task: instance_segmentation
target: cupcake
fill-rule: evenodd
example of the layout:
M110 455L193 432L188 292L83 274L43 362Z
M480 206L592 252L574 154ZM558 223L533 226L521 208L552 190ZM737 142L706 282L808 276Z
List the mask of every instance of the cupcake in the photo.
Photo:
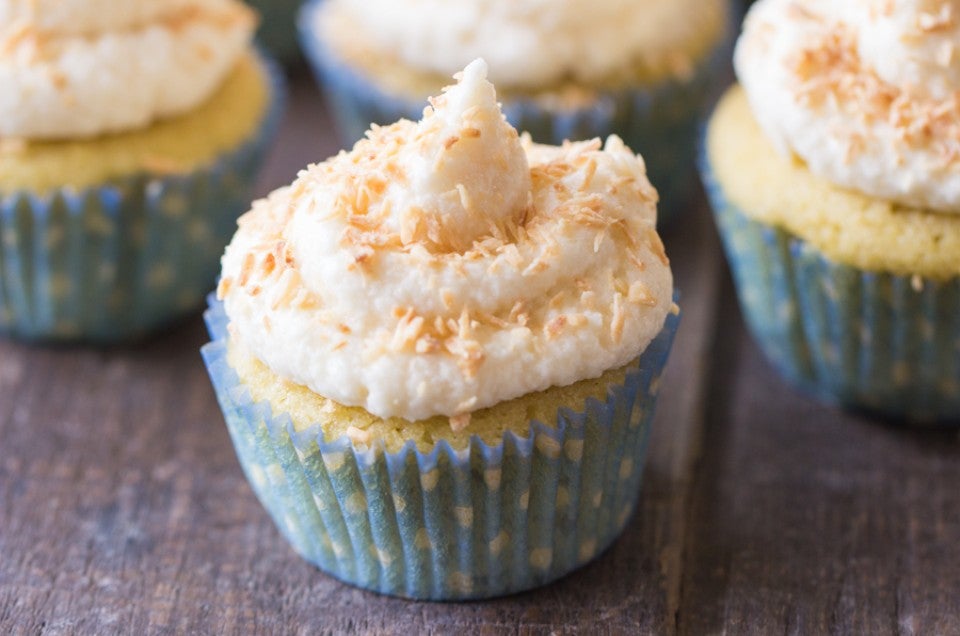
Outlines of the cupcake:
M139 336L196 309L215 282L220 255L250 197L252 181L267 141L278 124L281 86L271 65L248 46L256 23L253 12L233 0L132 0L122 3L82 0L0 0L0 291L0 333L29 339L113 341Z
M529 132L536 142L554 144L616 134L646 156L657 158L650 166L650 179L661 194L660 221L682 208L695 177L694 160L698 123L713 96L726 61L732 9L728 0L630 0L535 2L500 1L386 0L358 2L347 0L312 0L301 12L300 28L304 49L325 89L344 140L351 143L362 136L370 123L389 123L400 117L418 118L426 97L439 91L449 76L475 57L484 57L491 65L507 117L516 128Z
M299 50L296 25L296 16L303 0L247 0L249 4L253 6L260 15L260 26L257 33L257 39L276 56L285 62L292 62L298 58Z
M953 52L960 37L960 2L936 0L862 3L794 2L787 0L759 0L749 14L734 59L740 84L723 98L707 128L703 169L747 323L768 357L789 381L825 400L916 421L950 421L960 417L960 60Z
M657 195L645 176L645 165L615 137L554 147L534 144L504 121L484 62L477 59L419 120L373 128L353 149L302 171L295 182L253 205L226 251L218 294L206 316L213 341L202 350L241 464L257 496L298 553L338 579L382 593L424 599L472 599L508 594L550 582L594 558L616 538L634 509L659 379L677 323L670 268L655 227Z

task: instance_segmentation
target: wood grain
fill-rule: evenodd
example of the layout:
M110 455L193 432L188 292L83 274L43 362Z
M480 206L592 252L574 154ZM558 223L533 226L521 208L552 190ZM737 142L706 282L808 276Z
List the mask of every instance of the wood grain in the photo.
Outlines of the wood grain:
M781 385L744 334L702 198L695 211L665 232L685 313L665 380L638 512L619 541L591 565L542 590L490 602L454 604L416 603L381 597L343 585L300 560L279 535L247 485L237 463L197 349L207 340L199 315L141 345L111 349L30 347L0 340L0 634L121 634L478 633L482 634L792 632L958 633L960 616L960 444L956 435L907 432L816 405ZM314 85L302 71L294 80L290 114L260 185L261 192L289 181L298 169L338 149Z
M807 634L959 634L960 622L960 438L955 431L910 430L866 416L845 414L795 393L782 383L744 332L730 293L725 292L720 321L729 326L715 354L719 372L714 376L705 444L709 450L697 478L687 541L680 632L686 634L733 632Z

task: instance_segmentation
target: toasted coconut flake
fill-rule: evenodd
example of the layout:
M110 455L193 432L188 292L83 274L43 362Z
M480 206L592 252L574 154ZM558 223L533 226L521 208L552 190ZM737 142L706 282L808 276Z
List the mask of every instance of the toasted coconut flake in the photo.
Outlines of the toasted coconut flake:
M471 413L465 413L449 417L449 423L451 430L455 433L459 433L465 430L469 427L471 420Z
M612 340L616 343L621 343L626 316L623 307L621 294L617 293L614 296L614 300L612 305L610 330Z
M568 321L567 316L563 315L558 315L548 321L544 327L544 332L548 339L553 339L559 336L567 325Z
M349 426L346 432L347 437L355 444L366 446L368 446L373 439L373 435L370 431L358 428L354 426Z

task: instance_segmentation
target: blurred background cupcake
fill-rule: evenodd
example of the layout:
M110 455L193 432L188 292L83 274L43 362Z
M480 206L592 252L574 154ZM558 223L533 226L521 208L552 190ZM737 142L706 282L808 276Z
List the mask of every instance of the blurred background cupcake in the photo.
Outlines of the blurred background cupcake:
M789 380L823 399L922 421L960 419L960 91L960 58L953 54L960 37L960 4L954 0L914 0L878 5L758 0L748 17L735 55L740 85L726 94L709 124L703 167L746 320L768 357Z
M489 62L508 118L519 130L530 132L536 142L560 144L564 139L583 140L615 133L650 160L650 180L661 194L661 221L681 208L692 188L697 124L723 76L732 10L728 0L624 0L498 1L390 0L312 0L301 13L300 27L304 48L332 104L344 143L350 145L362 136L370 123L389 123L400 117L418 119L428 95L435 94L459 68L478 56Z
M645 177L644 163L616 138L555 148L523 142L502 117L482 60L472 63L418 124L407 120L375 130L351 151L305 169L293 184L254 204L225 253L218 296L207 315L213 341L203 352L241 464L253 488L279 528L302 556L342 580L387 594L434 599L485 598L541 586L594 559L618 536L634 510L660 377L677 324L670 267L656 229L656 193Z
M291 63L298 59L300 49L297 36L296 19L298 11L304 0L247 0L248 4L255 8L260 16L260 24L256 36L258 41L275 56L285 63Z
M197 308L214 282L220 254L251 194L252 183L265 146L278 122L282 87L271 65L249 45L256 22L253 12L234 0L139 0L120 3L84 0L0 1L0 333L32 339L108 341L138 336Z

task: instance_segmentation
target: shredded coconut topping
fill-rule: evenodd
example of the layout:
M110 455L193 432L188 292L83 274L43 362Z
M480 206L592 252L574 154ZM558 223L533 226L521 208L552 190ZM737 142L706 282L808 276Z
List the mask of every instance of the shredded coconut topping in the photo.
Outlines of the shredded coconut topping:
M749 15L736 52L736 68L758 121L781 152L798 154L815 174L864 193L910 205L960 213L960 58L955 51L960 39L960 0L858 0L838 4L823 0L760 0Z
M465 68L458 83L433 100L421 121L374 128L351 150L304 170L293 184L254 204L224 256L220 290L238 342L280 375L342 404L364 407L374 415L418 420L439 414L451 417L451 426L467 427L470 412L534 391L596 377L637 357L660 329L671 306L672 284L669 263L655 229L657 193L647 181L644 163L616 137L555 147L534 144L504 121L482 60Z
M238 0L127 0L118 3L105 0L0 0L0 138L37 139L82 138L147 126L156 119L181 114L199 105L216 90L250 42L256 21L253 12Z

